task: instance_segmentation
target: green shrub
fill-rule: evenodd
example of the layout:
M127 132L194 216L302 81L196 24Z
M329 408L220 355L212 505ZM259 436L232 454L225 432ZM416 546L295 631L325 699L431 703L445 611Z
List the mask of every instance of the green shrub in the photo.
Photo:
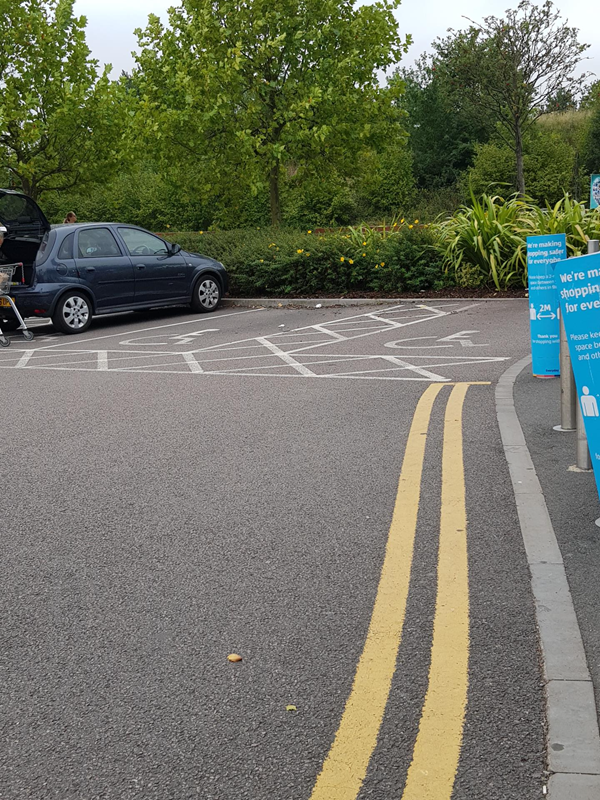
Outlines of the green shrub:
M463 206L455 215L438 226L438 245L448 271L453 271L458 285L494 286L499 291L516 285L525 286L527 282L526 255L526 243L521 231L525 202L513 197L507 201L500 197L484 196L480 199L472 195L472 206Z
M527 205L524 209L521 225L519 231L522 236L566 233L567 237L567 249L569 257L587 253L587 241L600 238L600 214L598 210L588 210L582 202L575 202L567 195L554 205L543 208L533 205Z
M484 195L479 199L472 195L472 206L462 206L455 215L436 226L437 246L444 259L446 269L453 274L458 286L471 286L494 287L498 290L527 286L526 236L562 233L566 234L568 255L579 255L586 252L588 239L600 238L600 211L587 211L583 203L576 203L567 195L553 206L541 208L530 201L514 196L508 200Z
M431 228L405 223L396 225L392 232L383 233L365 226L345 231L319 233L285 229L243 230L169 234L169 238L181 244L184 249L203 253L222 262L230 274L232 295L267 296L341 294L359 292L416 292L440 289L452 282L444 270L443 259L434 246L436 240Z

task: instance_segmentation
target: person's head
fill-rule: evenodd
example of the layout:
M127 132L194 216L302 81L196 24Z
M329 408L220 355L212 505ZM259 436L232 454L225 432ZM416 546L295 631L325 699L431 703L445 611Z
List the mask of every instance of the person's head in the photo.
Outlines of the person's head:
M73 211L69 211L71 212L68 212L65 218L64 222L68 224L69 223L76 223L77 219L76 215Z

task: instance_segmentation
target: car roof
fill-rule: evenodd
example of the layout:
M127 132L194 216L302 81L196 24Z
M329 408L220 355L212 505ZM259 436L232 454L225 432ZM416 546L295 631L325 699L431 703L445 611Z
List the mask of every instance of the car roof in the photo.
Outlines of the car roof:
M145 230L139 226L127 223L107 222L79 222L77 223L60 223L51 225L53 229L60 229L64 228L73 229L77 229L83 227L92 227L119 226L139 228L141 230Z
M115 227L125 227L134 228L148 233L152 233L139 226L133 225L127 223L105 222L82 222L80 223L65 223L53 224L51 227L52 230L65 235L76 230L83 228L97 228L114 226Z

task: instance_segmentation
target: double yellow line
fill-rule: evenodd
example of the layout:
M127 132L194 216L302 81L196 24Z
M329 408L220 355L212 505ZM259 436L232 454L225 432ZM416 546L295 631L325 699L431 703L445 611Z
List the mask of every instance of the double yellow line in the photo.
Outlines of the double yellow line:
M402 800L450 800L459 760L467 698L469 645L469 607L466 514L462 428L463 406L469 383L457 383L453 387L446 405L442 463L441 509L436 602L428 686L415 745ZM361 788L382 722L396 665L406 610L418 515L426 440L434 403L445 384L431 384L419 400L408 437L384 562L370 624L352 688L334 741L315 784L310 800L355 800Z

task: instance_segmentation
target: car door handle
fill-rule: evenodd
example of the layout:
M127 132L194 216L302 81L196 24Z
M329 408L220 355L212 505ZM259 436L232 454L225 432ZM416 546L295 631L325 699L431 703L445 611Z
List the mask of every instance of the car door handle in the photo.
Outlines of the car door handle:
M136 266L138 270L144 270L146 265L142 264L137 264Z
M90 266L88 267L86 267L86 271L89 272L94 272L95 270L95 268Z

